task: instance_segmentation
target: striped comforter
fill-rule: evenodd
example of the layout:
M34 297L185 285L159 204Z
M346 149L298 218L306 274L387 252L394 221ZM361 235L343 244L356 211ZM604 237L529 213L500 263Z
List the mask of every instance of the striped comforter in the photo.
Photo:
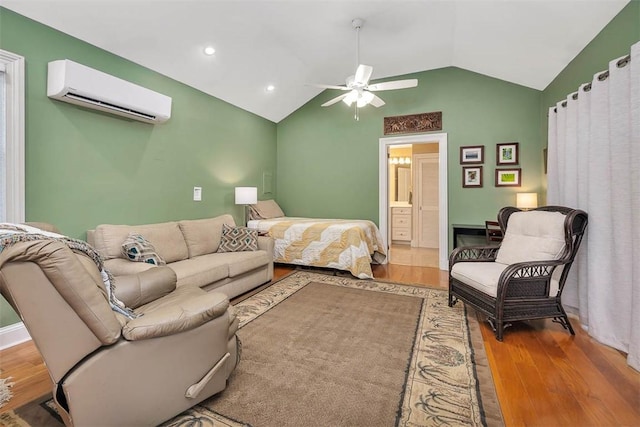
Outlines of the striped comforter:
M248 226L272 237L275 241L274 262L319 267L325 267L349 271L356 277L363 279L373 278L371 263L383 263L386 258L386 251L384 247L380 231L373 222L366 220L347 220L284 217L264 220L250 220Z

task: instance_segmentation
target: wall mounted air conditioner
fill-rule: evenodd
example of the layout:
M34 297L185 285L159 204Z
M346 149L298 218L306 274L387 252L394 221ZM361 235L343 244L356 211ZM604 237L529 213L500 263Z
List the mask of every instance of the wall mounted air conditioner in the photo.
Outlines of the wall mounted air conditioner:
M47 97L89 108L103 111L141 121L154 124L166 122L171 116L172 98L102 72L69 60L57 60L48 63Z

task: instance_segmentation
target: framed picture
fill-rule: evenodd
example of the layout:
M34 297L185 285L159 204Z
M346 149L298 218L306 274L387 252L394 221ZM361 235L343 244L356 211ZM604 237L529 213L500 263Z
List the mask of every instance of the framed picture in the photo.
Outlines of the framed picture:
M495 187L521 187L521 171L520 167L515 169L495 169Z
M481 188L483 185L482 179L483 173L483 166L473 166L471 167L463 167L463 188Z
M515 165L519 164L519 156L518 151L519 143L515 142L509 143L497 144L497 150L496 157L497 165Z
M484 146L461 146L460 149L460 164L480 164L484 163Z

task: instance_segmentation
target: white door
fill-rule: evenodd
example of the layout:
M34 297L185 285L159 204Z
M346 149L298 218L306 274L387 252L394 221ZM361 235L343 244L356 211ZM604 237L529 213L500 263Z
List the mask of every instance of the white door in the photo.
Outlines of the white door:
M416 247L431 248L439 248L439 164L438 153L432 154L420 154L414 156L413 161L415 176L414 188L416 189L414 200L414 224L415 236L412 242L412 246Z

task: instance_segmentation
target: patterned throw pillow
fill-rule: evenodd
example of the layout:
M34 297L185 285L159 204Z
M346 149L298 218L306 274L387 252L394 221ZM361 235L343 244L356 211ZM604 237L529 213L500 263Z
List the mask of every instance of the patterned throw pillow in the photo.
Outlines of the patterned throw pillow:
M166 265L166 263L162 257L157 253L153 245L140 234L130 233L122 246L122 252L125 257L131 261L142 262L158 266Z
M230 252L255 251L258 249L257 242L257 237L258 235L257 230L250 229L246 227L235 227L224 224L223 225L221 241L217 252Z

